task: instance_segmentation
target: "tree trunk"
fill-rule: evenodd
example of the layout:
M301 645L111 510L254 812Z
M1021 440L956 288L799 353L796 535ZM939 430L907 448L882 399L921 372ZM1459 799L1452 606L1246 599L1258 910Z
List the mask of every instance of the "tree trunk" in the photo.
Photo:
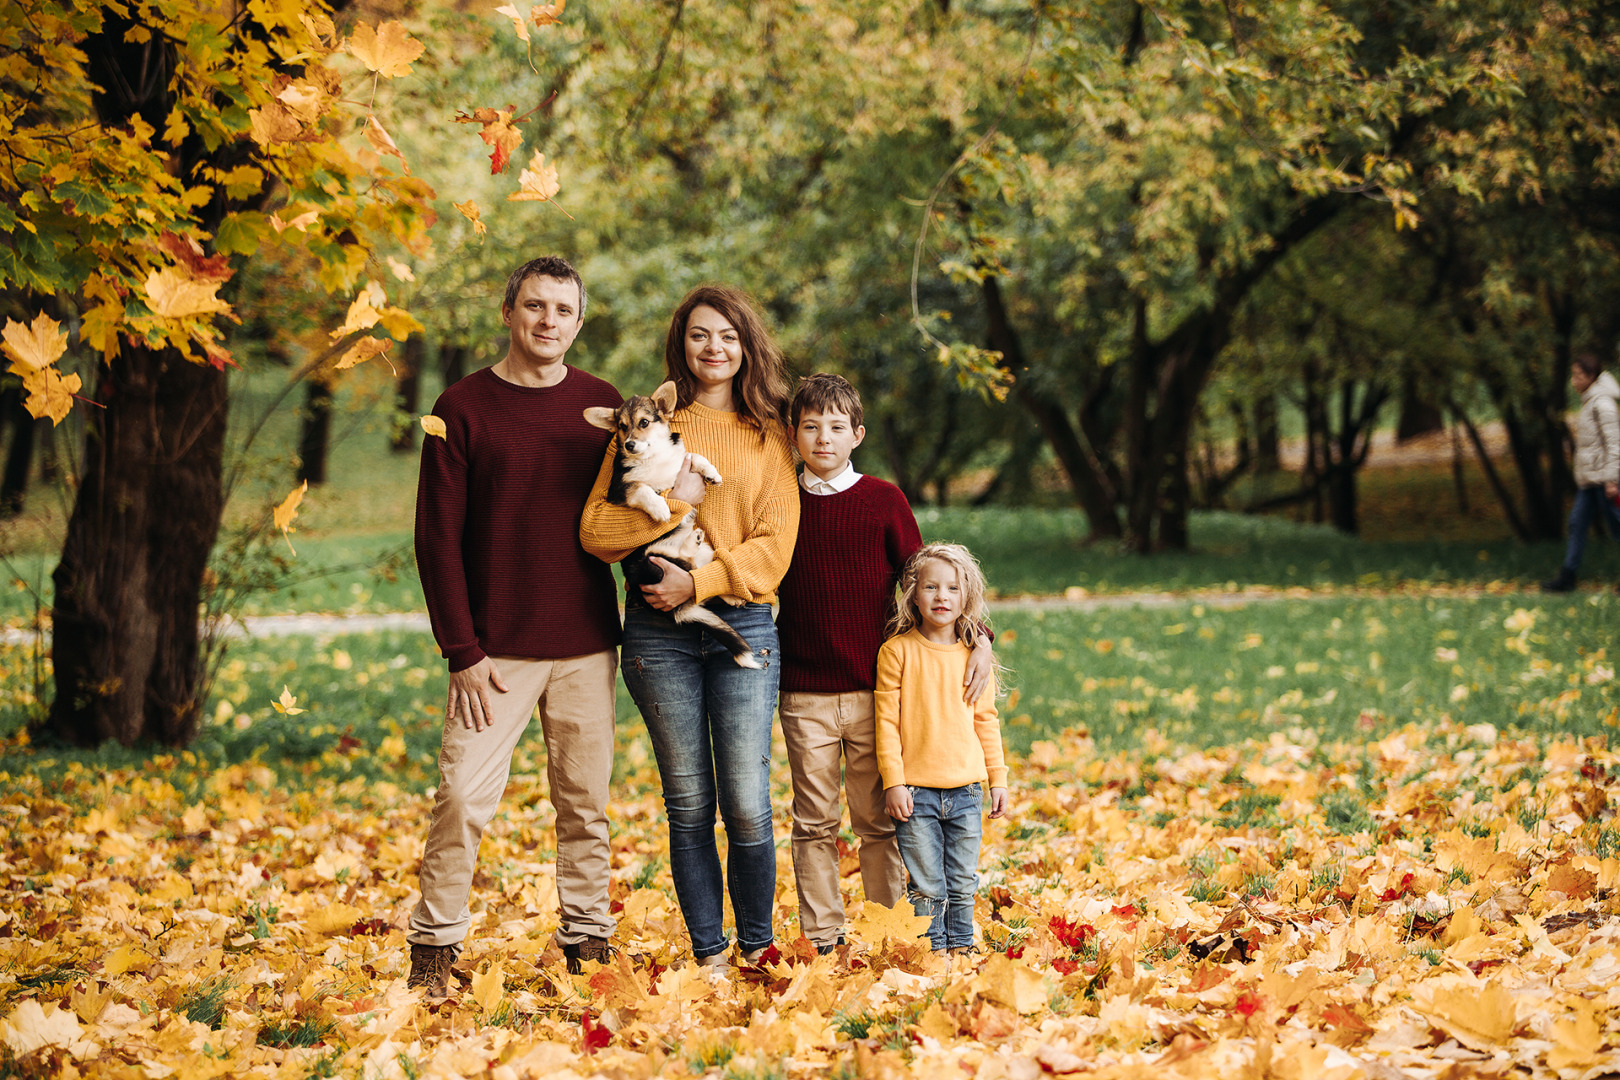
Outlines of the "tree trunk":
M308 379L306 385L306 403L301 418L301 432L299 444L299 466L296 479L316 486L326 481L333 395L332 387L316 374Z
M468 348L463 345L448 345L441 347L441 359L443 378L443 388L446 389L464 376L466 359Z
M180 746L195 736L201 712L198 616L203 576L223 511L222 456L227 416L227 382L224 372L190 362L173 352L126 347L115 363L102 369L96 400L104 407L88 411L83 473L57 570L52 649L56 692L48 720L50 730L83 746L114 739L127 746L145 741Z
M393 453L406 453L414 450L416 445L415 436L418 429L417 417L420 407L420 379L426 344L420 335L412 335L402 345L401 365L396 390L396 418L390 448Z
M5 414L13 433L0 482L0 517L15 517L24 507L35 447L39 437L39 423L49 424L49 420L36 421L25 409L21 389L8 389L0 397L0 408Z
M1254 400L1255 452L1255 472L1264 475L1280 471L1280 436L1276 396L1271 394L1262 394Z

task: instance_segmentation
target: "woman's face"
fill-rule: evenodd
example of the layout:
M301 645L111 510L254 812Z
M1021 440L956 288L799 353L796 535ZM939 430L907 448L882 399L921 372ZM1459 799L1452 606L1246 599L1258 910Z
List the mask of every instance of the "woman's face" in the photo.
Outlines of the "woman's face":
M687 365L703 389L715 389L730 383L740 371L743 363L743 354L738 331L722 314L710 306L699 304L688 316L684 340Z
M1579 366L1574 366L1571 372L1571 382L1577 394L1583 394L1592 384L1595 380L1594 376L1590 375Z

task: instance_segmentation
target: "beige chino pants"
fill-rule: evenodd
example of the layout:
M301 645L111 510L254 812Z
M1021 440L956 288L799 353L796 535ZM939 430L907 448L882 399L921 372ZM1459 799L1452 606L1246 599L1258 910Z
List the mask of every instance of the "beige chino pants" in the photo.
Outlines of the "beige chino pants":
M546 747L550 797L556 812L557 852L556 882L560 905L559 944L575 944L588 937L607 938L617 924L609 912L610 854L606 807L613 760L616 651L612 649L584 656L554 660L493 657L508 692L489 691L493 724L478 732L464 726L460 718L445 724L439 761L440 779L420 872L421 900L411 915L408 940L418 944L459 946L470 928L469 898L482 831L496 812L508 781L513 753L538 705Z
M896 840L894 823L885 810L882 783L876 756L873 693L869 692L833 693L783 692L778 706L793 779L792 848L802 934L818 946L835 944L844 930L845 913L841 894L837 842L840 820L840 786L847 794L852 828L860 842L859 855L863 887L867 899L892 908L905 894L905 871Z

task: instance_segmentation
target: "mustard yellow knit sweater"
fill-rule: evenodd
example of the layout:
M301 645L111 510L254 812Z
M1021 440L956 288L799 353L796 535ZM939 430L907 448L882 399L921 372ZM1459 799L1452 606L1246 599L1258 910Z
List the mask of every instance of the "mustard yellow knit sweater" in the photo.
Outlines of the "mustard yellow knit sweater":
M962 701L962 690L970 649L960 642L944 645L930 642L916 629L885 641L878 654L875 695L876 755L884 788L902 785L948 789L980 781L993 788L1007 786L1008 779L993 686L974 705Z
M794 459L785 429L772 423L763 438L734 413L717 411L694 403L675 412L671 423L689 450L708 459L720 473L724 483L708 490L697 510L697 522L717 551L715 561L693 572L697 602L726 595L753 602L770 603L790 563L798 531L800 505ZM581 518L579 537L584 550L612 564L669 530L692 507L675 498L667 500L673 518L667 523L655 522L639 509L608 504L606 496L618 443L616 436L607 452Z

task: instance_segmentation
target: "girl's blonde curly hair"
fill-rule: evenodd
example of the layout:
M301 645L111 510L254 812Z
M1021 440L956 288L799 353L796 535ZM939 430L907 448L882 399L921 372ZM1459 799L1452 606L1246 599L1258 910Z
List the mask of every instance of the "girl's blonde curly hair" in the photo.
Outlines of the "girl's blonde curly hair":
M961 587L962 610L955 622L956 637L971 646L976 642L981 631L990 629L985 599L986 581L977 560L967 548L958 544L932 543L923 546L905 564L900 577L900 593L897 609L887 628L886 637L894 637L907 633L921 622L916 606L917 583L920 569L926 562L938 560L956 569Z

